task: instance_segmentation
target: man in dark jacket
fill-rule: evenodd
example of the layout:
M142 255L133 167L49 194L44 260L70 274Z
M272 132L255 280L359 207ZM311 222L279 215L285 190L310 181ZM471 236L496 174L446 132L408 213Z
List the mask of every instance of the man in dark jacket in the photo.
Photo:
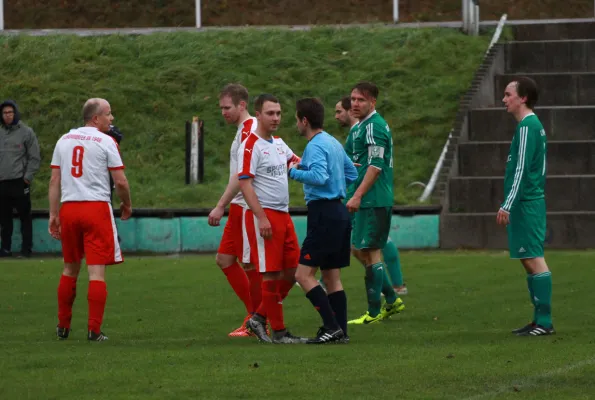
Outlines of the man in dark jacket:
M30 257L32 250L32 222L30 192L30 185L40 166L40 152L38 142L34 131L20 120L19 110L15 102L8 100L0 104L1 119L0 126L0 257L7 257L11 256L13 225L13 209L16 209L21 222L22 243L21 254L26 257Z

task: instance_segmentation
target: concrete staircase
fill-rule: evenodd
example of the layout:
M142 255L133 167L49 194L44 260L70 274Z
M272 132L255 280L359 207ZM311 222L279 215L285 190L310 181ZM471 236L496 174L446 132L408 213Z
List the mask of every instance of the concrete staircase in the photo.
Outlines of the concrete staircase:
M458 142L456 154L449 176L443 205L445 206L441 220L441 248L507 248L506 230L495 223L496 213L503 199L503 175L509 148L516 124L514 118L505 112L501 101L505 87L515 76L524 75L532 77L540 87L540 97L535 111L541 120L548 136L548 174L546 188L546 201L548 213L548 233L545 246L552 248L586 248L595 246L595 23L538 24L514 26L515 41L504 45L503 66L491 78L493 98L470 110L467 116L465 133Z

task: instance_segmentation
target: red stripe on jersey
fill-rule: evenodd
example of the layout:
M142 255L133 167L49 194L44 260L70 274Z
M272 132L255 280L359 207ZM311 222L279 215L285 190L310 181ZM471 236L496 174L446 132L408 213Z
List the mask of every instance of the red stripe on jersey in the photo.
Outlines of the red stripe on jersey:
M55 165L51 165L51 168L54 169L60 169L60 166Z
M123 164L122 166L117 167L113 167L109 168L108 166L108 170L120 170L125 169L125 167Z
M254 122L253 118L250 118L244 122L243 125L241 133L241 141L243 142L250 134L252 129L253 123Z
M251 159L253 154L254 149L254 145L259 138L257 135L252 135L248 137L245 143L243 158L243 163L241 172L237 175L242 176L247 176L254 177L250 170L251 163Z

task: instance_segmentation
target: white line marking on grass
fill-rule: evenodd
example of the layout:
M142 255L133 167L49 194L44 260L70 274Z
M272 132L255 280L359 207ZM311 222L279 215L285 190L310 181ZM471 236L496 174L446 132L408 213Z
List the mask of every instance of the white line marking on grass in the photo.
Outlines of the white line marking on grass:
M512 382L508 384L500 386L499 388L489 392L466 398L466 400L475 400L489 398L505 393L512 393L515 387L520 390L539 385L537 381L541 379L563 374L586 366L595 364L595 357L572 364L551 370L527 378Z

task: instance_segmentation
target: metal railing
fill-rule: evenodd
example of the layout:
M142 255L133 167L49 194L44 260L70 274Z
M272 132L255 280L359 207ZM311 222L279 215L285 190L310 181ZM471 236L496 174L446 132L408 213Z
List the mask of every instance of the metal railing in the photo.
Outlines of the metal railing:
M463 31L471 35L477 36L479 33L479 22L480 18L479 5L479 0L462 0Z

